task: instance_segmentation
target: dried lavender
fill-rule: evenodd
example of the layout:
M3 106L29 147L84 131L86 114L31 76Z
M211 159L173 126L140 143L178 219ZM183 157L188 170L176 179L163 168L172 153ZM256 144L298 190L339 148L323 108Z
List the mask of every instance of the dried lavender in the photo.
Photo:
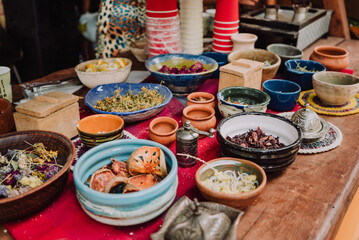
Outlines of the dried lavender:
M270 149L277 149L285 146L284 144L279 141L279 137L275 137L271 135L266 135L258 126L257 130L250 129L250 130L243 134L237 135L233 137L231 137L227 136L226 139L231 142L240 146L245 147L251 148Z

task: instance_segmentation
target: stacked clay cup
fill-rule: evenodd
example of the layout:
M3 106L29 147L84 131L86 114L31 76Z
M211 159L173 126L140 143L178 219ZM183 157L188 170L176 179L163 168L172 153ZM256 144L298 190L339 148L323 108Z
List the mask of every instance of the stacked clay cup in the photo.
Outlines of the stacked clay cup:
M239 9L238 0L217 0L216 11L214 21L213 46L213 51L216 52L229 53L232 51L233 45L231 38L232 35L238 33L239 23Z
M181 41L180 28L180 23L177 6L176 0L147 0L146 9L147 7L147 12L146 31L148 42L148 46L149 58L160 54L173 53L182 53Z
M203 0L180 0L180 10L181 32L181 36L183 52L191 54L201 54L203 51L203 15L202 17L203 9Z

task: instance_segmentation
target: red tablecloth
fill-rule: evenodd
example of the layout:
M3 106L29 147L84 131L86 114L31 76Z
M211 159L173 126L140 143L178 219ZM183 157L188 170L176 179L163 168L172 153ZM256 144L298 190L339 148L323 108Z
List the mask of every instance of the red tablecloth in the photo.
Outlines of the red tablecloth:
M165 213L151 221L143 224L129 227L116 227L103 224L96 221L89 217L81 208L76 197L72 173L71 173L64 190L60 197L44 210L35 215L20 221L5 224L5 226L15 239L35 239L37 240L44 239L118 239L124 240L129 239L149 239L151 233L158 231L162 223L163 219ZM175 202L182 196L186 195L192 199L196 196L199 200L203 200L195 184L194 176L201 163L197 162L196 166L189 168L183 168L179 167L178 172L179 183ZM210 160L219 157L218 144L216 138L204 138L199 140L198 147L198 157L204 160ZM162 112L157 116L171 116L179 122L182 116L183 105L174 97ZM124 128L138 138L145 139L149 139L148 134L148 127L151 120L152 119L134 124L126 124ZM208 79L201 87L198 91L205 91L213 94L217 93L218 79ZM175 154L175 142L169 147Z

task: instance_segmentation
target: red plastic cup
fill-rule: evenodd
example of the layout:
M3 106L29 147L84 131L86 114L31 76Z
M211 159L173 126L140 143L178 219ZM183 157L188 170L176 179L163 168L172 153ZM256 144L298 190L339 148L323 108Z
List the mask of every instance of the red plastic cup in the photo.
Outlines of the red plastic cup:
M214 30L213 31L218 34L229 34L234 35L232 34L238 33L238 28L228 29L222 29L214 27Z
M146 3L146 7L147 13L150 11L158 12L162 12L171 11L176 9L177 11L177 4L176 0L147 0Z
M221 22L215 21L214 23L214 27L215 26L219 28L233 28L237 27L238 29L239 25L239 21L231 22Z
M218 52L222 53L229 54L232 52L230 51L223 51L215 49L213 49L213 52Z
M232 43L232 40L229 38L223 39L215 37L214 36L213 41L222 42L220 43L225 43L229 42Z
M214 20L222 22L231 22L239 20L239 5L238 0L217 0L216 7L216 11L215 15Z
M226 52L231 52L232 51L232 47L223 47L215 46L214 44L213 49L213 51Z
M167 18L174 17L178 14L178 10L176 9L172 10L164 11L151 11L147 10L147 15L148 17L157 18Z
M177 21L179 24L180 19L179 21L179 16L177 15L173 17L162 18L158 18L152 17L147 16L147 20L146 23L149 24L153 25L156 24L177 24Z
M231 42L222 42L214 40L213 41L213 46L220 47L231 47L231 48L233 47L233 43Z

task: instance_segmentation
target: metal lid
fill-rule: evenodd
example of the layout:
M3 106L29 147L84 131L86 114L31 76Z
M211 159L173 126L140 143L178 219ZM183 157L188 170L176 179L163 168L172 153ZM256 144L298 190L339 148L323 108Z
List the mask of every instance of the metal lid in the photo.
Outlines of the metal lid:
M314 141L319 139L325 135L325 134L328 130L328 123L323 119L318 116L317 113L307 107L309 106L307 104L306 107L298 110L294 113L291 119L292 122L296 124L301 128L303 135L303 140L306 141Z

